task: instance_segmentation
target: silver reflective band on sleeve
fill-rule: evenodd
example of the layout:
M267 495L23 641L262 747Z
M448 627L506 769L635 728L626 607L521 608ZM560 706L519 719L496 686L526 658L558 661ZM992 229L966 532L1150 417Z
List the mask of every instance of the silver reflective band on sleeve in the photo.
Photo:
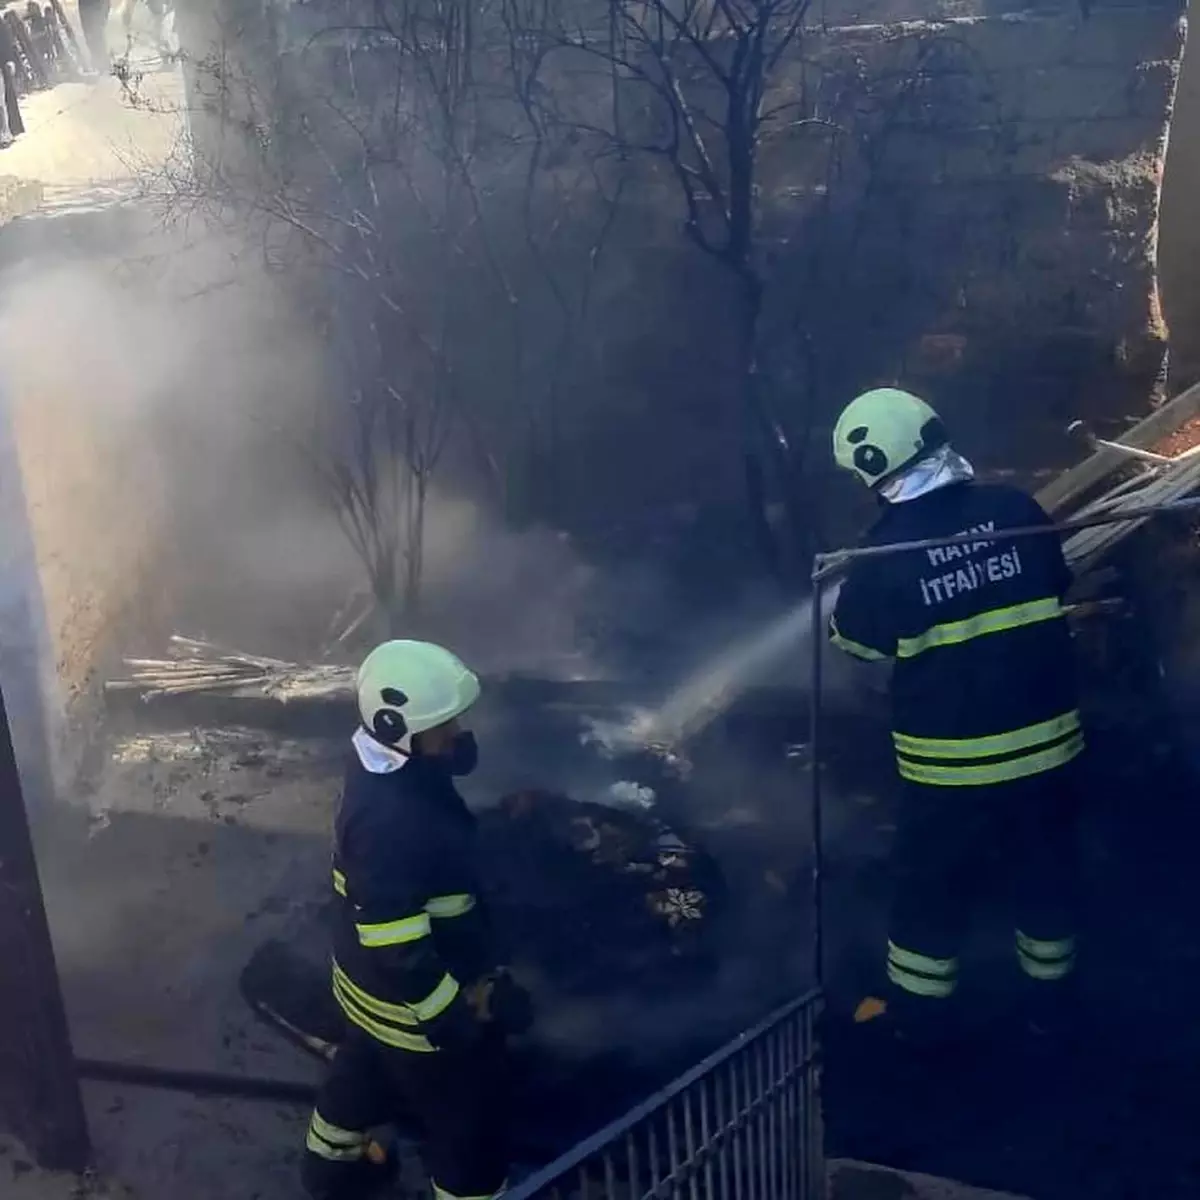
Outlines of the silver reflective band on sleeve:
M897 659L910 658L937 647L960 644L987 635L1043 622L1065 616L1065 611L1058 597L1048 597L1005 608L989 611L961 621L939 624L912 638L899 638L897 642Z
M364 947L375 948L408 943L417 941L429 935L431 931L430 917L426 912L420 914L394 921L374 924L356 924L360 942Z
M476 898L470 894L450 894L430 898L425 905L425 911L431 918L442 919L457 917L473 910L476 906Z
M834 617L831 617L829 623L829 633L832 644L855 657L863 660L872 662L887 661L890 656L873 648L847 638L839 631Z

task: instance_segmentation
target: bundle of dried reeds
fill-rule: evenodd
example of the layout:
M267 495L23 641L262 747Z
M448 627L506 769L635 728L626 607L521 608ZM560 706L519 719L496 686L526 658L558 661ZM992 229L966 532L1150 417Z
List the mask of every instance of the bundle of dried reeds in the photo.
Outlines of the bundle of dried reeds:
M354 669L346 666L297 664L278 659L229 650L199 639L175 635L170 640L170 657L165 659L127 658L124 663L131 669L128 678L106 682L107 691L137 691L145 701L167 696L217 692L237 696L260 696L284 702L306 699L329 699L353 695Z

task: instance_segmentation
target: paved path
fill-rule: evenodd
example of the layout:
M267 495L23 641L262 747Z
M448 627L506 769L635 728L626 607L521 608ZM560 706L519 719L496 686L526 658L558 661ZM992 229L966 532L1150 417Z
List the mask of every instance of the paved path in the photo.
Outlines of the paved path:
M65 201L71 191L130 185L137 172L162 164L178 146L183 129L183 87L180 69L163 66L155 51L142 38L145 30L135 24L136 39L129 54L130 78L128 85L111 76L85 83L71 83L24 97L21 105L27 131L11 147L0 152L0 176L41 183ZM110 46L117 51L124 43L124 32L116 15L110 25ZM68 19L77 20L77 11L73 0L67 0Z

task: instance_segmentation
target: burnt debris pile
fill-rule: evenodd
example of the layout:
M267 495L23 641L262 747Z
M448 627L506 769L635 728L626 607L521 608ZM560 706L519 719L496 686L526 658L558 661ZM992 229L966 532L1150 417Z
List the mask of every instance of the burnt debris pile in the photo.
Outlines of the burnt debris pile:
M713 928L720 915L724 886L715 860L688 833L681 834L649 814L628 811L545 792L527 791L510 796L481 816L481 837L486 856L484 871L503 936L513 948L513 960L557 994L588 996L627 990L657 997L695 985L715 970Z

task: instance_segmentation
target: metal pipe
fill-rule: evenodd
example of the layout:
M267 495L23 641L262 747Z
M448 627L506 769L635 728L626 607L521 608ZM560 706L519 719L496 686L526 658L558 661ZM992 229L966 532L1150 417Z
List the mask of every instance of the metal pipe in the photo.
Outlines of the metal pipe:
M821 728L823 680L824 615L817 563L814 559L813 576L813 617L811 642L810 717L810 815L812 838L811 900L813 911L813 938L812 961L814 987L824 990L823 888L823 837L821 771Z
M77 1058L75 1062L77 1077L92 1081L146 1087L197 1094L286 1103L307 1107L312 1105L318 1085L311 1083L209 1072L185 1070L82 1058Z
M905 551L969 544L1006 538L1023 538L1068 532L1101 526L1134 523L1155 516L1200 510L1200 496L1129 509L1121 513L1106 513L1090 517L1076 518L1045 525L1001 529L982 534L977 532L860 547L815 554L812 578L814 585L848 564L861 559L884 556Z
M1176 457L1164 455L1151 451L1110 441L1096 436L1089 439L1094 446L1101 447L1147 463L1159 466L1172 464L1176 461Z

